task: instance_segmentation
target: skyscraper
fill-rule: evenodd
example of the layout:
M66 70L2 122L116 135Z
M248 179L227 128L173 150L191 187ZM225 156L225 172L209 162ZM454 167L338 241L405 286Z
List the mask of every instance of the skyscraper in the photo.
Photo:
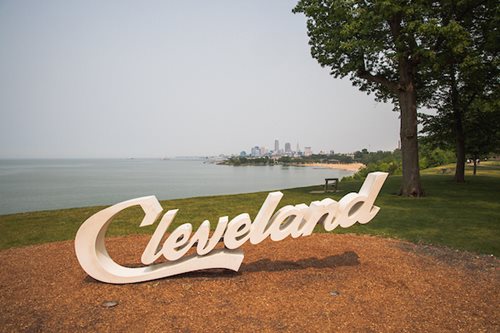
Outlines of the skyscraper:
M312 154L312 148L310 147L304 147L304 156L311 156Z
M279 141L277 138L275 141L274 148L274 152L277 153L279 152Z
M260 148L257 146L256 146L251 149L251 156L254 157L259 157L261 155Z
M291 153L291 145L288 141L286 144L285 142L285 153Z

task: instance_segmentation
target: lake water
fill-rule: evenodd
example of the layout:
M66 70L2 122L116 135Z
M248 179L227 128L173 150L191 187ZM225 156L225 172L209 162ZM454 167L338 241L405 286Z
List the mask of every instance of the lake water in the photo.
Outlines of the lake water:
M207 163L201 160L162 160L158 159L96 160L0 160L0 215L21 212L111 204L141 196L154 195L159 199L169 199L222 194L230 194L272 190L322 184L327 177L343 177L353 174L349 171L303 167L263 166L224 166Z

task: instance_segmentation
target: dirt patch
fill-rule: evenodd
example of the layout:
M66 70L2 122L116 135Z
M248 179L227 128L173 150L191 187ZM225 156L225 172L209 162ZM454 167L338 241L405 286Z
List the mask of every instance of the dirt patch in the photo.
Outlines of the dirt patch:
M129 285L111 285L98 282L86 275L77 262L71 241L0 251L0 331L164 331L197 332L214 331L237 332L245 331L348 332L500 332L499 310L500 292L499 259L479 256L434 247L430 249L420 245L368 236L315 234L309 237L276 242L266 241L258 245L244 244L245 259L239 272L216 270L191 273L176 277ZM107 240L110 254L119 262L137 265L148 236L121 237Z

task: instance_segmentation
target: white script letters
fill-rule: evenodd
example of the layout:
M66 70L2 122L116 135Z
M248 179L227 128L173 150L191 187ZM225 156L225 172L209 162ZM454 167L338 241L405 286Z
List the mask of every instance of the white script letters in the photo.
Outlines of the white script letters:
M162 217L140 259L145 266L136 268L127 267L117 264L109 255L105 246L105 233L114 216L126 208L139 205L145 214L140 227L154 224L161 214L162 208L157 199L153 196L138 198L119 203L98 212L85 221L78 230L75 241L76 254L81 267L93 278L105 282L119 284L141 282L175 275L192 271L213 268L222 268L238 271L244 256L240 248L247 240L252 244L258 244L268 237L274 241L282 240L289 236L294 238L310 235L317 224L321 223L326 231L330 231L339 226L346 228L357 222L364 224L369 222L378 212L380 208L373 205L388 174L381 172L369 173L358 194L351 192L338 201L328 198L309 204L288 205L276 210L283 195L280 191L269 193L253 222L248 214L243 213L230 220L227 216L220 218L214 232L210 234L210 222L206 219L193 234L193 225L186 223L173 230L163 243L161 242L179 210L168 210ZM196 254L184 258L184 255L196 244ZM224 249L214 249L219 242L223 242ZM154 264L162 255L167 261Z

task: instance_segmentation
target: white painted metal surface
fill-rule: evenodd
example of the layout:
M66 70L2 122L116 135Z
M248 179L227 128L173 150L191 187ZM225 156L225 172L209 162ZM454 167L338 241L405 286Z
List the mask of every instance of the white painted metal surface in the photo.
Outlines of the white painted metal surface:
M140 205L145 214L140 226L152 225L161 216L162 208L155 196L142 197L119 203L96 213L84 222L76 234L75 248L78 261L87 274L100 281L118 284L141 282L209 268L223 268L237 271L244 257L243 252L238 248L248 241L252 244L258 244L268 237L275 241L282 240L289 236L294 238L310 235L317 224L322 223L326 231L330 231L339 226L346 228L357 222L364 224L369 222L379 212L379 207L373 205L388 174L379 171L369 174L358 193L349 193L337 202L329 198L312 202L309 206L302 204L285 206L274 212L283 196L281 192L270 192L253 222L248 214L243 213L230 220L227 216L220 218L214 232L210 235L210 222L205 220L193 234L192 224L187 223L175 228L161 245L162 238L177 214L177 209L167 211L163 216L140 258L145 267L132 268L119 265L109 255L105 246L105 236L107 228L116 214L129 207ZM196 254L188 257L183 256L196 244ZM213 249L222 238L226 249ZM168 261L158 264L152 264L163 255Z

